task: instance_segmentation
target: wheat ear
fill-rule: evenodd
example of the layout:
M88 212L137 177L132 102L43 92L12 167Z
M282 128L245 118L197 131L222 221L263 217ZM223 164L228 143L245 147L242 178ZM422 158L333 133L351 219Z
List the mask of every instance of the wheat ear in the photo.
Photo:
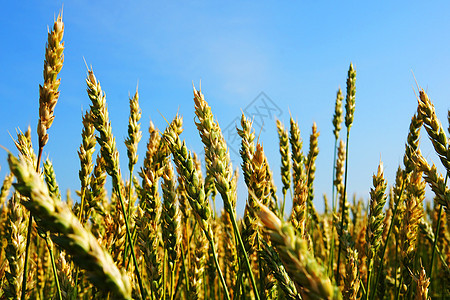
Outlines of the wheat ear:
M317 126L315 121L312 126L312 131L310 137L309 151L305 161L305 168L307 171L308 198L308 214L312 216L312 218L316 224L320 223L317 217L319 215L315 212L315 208L313 203L314 195L314 190L313 185L315 177L316 166L315 165L315 161L319 153L318 142L318 138L320 134L317 130Z
M396 176L396 183L394 187L394 200L393 202L394 206L391 219L384 243L379 256L383 261L385 255L391 233L397 220L401 219L403 212L403 206L402 195L410 174L415 169L414 162L415 154L419 147L420 127L424 124L419 112L412 117L408 134L404 158L403 159L405 167L404 172L399 166ZM381 270L377 274L374 286L378 286L378 283L381 276ZM373 300L375 296L375 292L370 299Z
M300 300L301 298L297 291L294 283L288 274L277 252L262 239L261 241L262 245L261 255L266 263L270 269L272 274L277 280L287 299L294 300Z
M279 140L279 149L281 157L281 177L283 185L282 191L283 195L283 201L281 209L281 213L284 217L284 210L287 191L290 189L291 183L291 162L290 157L291 155L289 145L289 138L287 129L285 129L283 123L277 119L276 123Z
M20 195L16 192L8 203L8 216L9 220L6 224L6 237L7 243L5 251L6 257L9 263L9 272L5 273L7 281L7 285L5 286L4 295L9 299L19 299L23 280L24 264L24 260L23 253L24 255L26 245L25 240L27 226L23 207L20 203Z
M450 173L450 154L447 137L446 137L444 129L435 112L435 109L428 96L422 88L419 92L418 111L422 120L423 120L424 126L427 132L436 152L447 171L447 173Z
M386 197L385 193L386 187L386 181L384 178L384 171L382 162L379 163L377 174L373 176L373 187L370 192L369 215L366 239L367 263L368 276L366 292L368 298L371 292L375 293L372 289L372 285L371 280L373 275L374 265L374 261L381 243L381 238L383 231L383 224L384 216L383 209L386 202Z
M82 134L82 142L80 147L78 151L78 155L80 160L80 165L79 178L81 182L81 193L80 208L78 217L82 224L85 223L87 218L82 214L88 214L85 211L85 207L86 189L88 188L90 179L90 175L93 169L94 165L93 166L92 156L95 151L96 140L95 133L95 128L91 119L91 115L90 111L86 111L82 121L83 125Z
M3 207L9 195L10 189L11 188L14 177L14 175L10 173L5 176L0 192L0 209Z
M410 274L411 270L414 270L414 258L416 253L418 230L419 222L423 215L423 210L422 203L425 198L425 191L426 183L422 179L422 173L418 172L413 172L410 178L410 182L408 186L405 201L406 207L402 230L401 233L401 253L403 261L403 271L401 275L401 282L402 282L409 286L411 282L411 278ZM400 283L400 290L402 286Z
M426 277L426 272L422 265L421 266L416 282L417 289L416 290L415 300L427 300L431 299L428 295L428 288L430 284L430 279Z
M77 218L65 204L50 197L47 187L31 165L22 159L20 160L10 154L8 154L8 161L11 171L17 179L17 183L13 185L23 196L28 197L23 203L32 213L38 217L36 220L39 226L51 233L52 240L62 248L72 255L74 262L80 267L87 271L90 279L94 284L100 287L106 287L112 291L119 299L131 299L131 286L127 276L119 271L111 257L98 243L95 237L82 226Z
M446 186L444 178L441 174L439 174L435 165L430 166L421 153L418 149L413 157L413 161L414 161L418 170L424 173L424 179L429 185L436 196L435 200L446 209L447 215L450 219L450 190Z
M292 225L288 222L284 222L265 206L260 203L259 217L263 226L263 229L269 237L272 243L277 250L284 265L288 273L296 284L303 297L315 299L340 299L341 295L337 287L333 285L326 274L326 270L318 263L313 254L308 248L307 241L296 235L296 231Z
M50 127L54 119L54 109L59 97L59 93L58 89L60 84L60 79L56 79L62 68L64 58L63 53L64 47L64 43L62 40L64 33L64 24L62 20L62 14L59 14L54 24L52 31L48 33L48 39L45 53L44 70L43 74L44 78L44 84L39 86L39 118L37 130L39 139L39 148L43 148L48 141L48 136L47 131Z
M303 163L305 159L302 152L302 141L299 127L297 121L296 123L291 116L290 121L290 134L289 139L291 146L292 160L292 164L293 182L294 190L297 183L304 175ZM295 189L294 192L295 195Z

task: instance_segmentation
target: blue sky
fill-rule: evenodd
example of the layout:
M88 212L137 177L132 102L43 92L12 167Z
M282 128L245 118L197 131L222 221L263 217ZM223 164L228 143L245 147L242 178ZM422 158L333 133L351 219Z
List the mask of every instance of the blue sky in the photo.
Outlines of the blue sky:
M142 163L150 118L161 130L166 126L163 116L170 120L178 110L184 116L185 128L183 135L191 149L200 153L202 146L194 124L193 81L197 87L201 79L204 94L221 126L231 126L242 110L259 102L252 102L262 91L278 107L277 116L288 125L290 112L299 122L306 153L312 124L316 122L320 133L315 186L316 206L321 210L323 193L330 195L334 139L331 122L336 92L340 85L344 92L348 66L352 61L357 72L356 113L350 136L348 191L366 199L380 158L384 163L388 184L392 184L397 166L401 163L410 119L416 108L412 70L420 85L427 90L446 129L450 92L450 42L448 38L450 2L442 1L424 3L417 1L399 1L370 3L359 1L287 1L283 2L267 1L72 1L64 3L65 43L65 61L61 74L61 96L55 110L55 120L49 131L50 139L44 150L53 162L61 189L79 189L77 150L81 141L82 113L90 103L85 91L86 68L83 59L92 67L106 94L113 130L121 155L122 174L127 174L127 156L123 141L126 136L128 117L128 98L139 82L143 137L139 148L140 158L138 164ZM0 51L0 100L2 104L0 123L0 144L15 151L10 135L14 136L17 128L24 130L31 125L34 142L37 146L38 86L43 82L42 74L47 28L63 5L62 1L5 1L0 12L0 35L3 42ZM278 143L274 118L267 116L262 130L257 128L280 190ZM421 144L426 157L440 164L424 134ZM242 212L246 195L242 182L239 187L238 207ZM4 151L0 154L1 178L7 173L6 155ZM239 157L232 153L233 166L240 164Z

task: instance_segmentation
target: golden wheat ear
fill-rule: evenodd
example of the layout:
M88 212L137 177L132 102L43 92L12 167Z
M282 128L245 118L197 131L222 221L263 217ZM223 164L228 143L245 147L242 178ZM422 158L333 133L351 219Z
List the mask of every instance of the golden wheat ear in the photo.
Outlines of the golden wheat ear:
M53 30L48 33L48 39L46 47L45 56L43 76L44 76L44 84L39 86L39 118L37 131L39 139L39 147L43 148L48 141L48 136L47 131L50 127L54 119L54 109L59 97L59 93L58 89L61 81L57 77L62 68L64 60L63 49L64 51L64 43L62 40L64 33L64 24L62 20L62 14L59 14L53 26Z

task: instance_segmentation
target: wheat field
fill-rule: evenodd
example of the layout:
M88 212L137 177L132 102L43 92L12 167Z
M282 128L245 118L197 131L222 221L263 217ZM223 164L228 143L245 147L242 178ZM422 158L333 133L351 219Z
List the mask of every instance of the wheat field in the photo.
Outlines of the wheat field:
M333 120L335 142L332 195L322 200L314 196L315 162L319 154L317 125L313 123L308 149L303 149L298 123L291 118L289 125L278 121L271 126L278 132L281 169L271 170L261 142L257 138L251 119L243 114L236 129L240 139L240 169L232 165L224 135L201 89L193 88L194 121L204 146L204 156L199 156L188 149L183 138L183 117L178 114L161 130L150 123L145 156L142 165L138 165L137 151L142 135L138 90L130 99L128 134L124 141L127 149L128 170L121 170L115 136L109 119L106 96L92 68L87 69L86 90L91 103L82 120L81 144L78 150L80 165L76 200L62 194L50 159L42 160L43 149L51 137L50 132L59 95L60 73L64 62L64 23L60 14L48 35L44 65L44 82L39 87L39 115L37 131L18 132L15 138L16 149L8 151L9 174L4 178L0 195L0 299L315 299L450 299L450 193L447 182L450 171L450 126L444 129L426 92L418 87L416 112L412 117L405 145L403 164L398 167L395 182L386 182L382 161L374 172L369 199L357 200L347 191L348 151L356 104L356 71L353 65L349 67L345 94L338 89ZM419 137L430 139L440 160L434 163L425 159L419 147ZM237 176L243 176L248 192L245 200L237 197ZM245 214L238 220L236 213L236 201L245 201ZM280 172L282 184L277 193L273 172ZM314 208L318 201L324 201L325 211L320 213ZM426 185L432 189L433 199L425 199ZM223 210L215 211L214 201L223 201ZM112 180L112 191L107 191L107 176ZM435 163L443 166L447 174L440 174ZM290 201L293 209L285 212L285 204ZM32 138L37 133L38 145L32 145Z

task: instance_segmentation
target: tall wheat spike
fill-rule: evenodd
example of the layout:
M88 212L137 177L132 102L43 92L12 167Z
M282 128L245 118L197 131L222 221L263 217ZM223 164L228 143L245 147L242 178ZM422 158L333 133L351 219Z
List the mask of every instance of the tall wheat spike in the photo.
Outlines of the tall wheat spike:
M58 89L61 81L57 77L62 68L64 60L63 49L64 51L64 43L62 40L64 33L64 24L62 20L62 14L59 14L56 21L54 23L52 31L48 33L48 39L45 53L44 70L43 74L44 78L44 84L39 86L39 118L37 130L39 138L39 148L44 147L49 138L47 132L54 120L54 109L59 97L59 93Z
M284 214L284 209L287 191L290 189L291 183L291 162L290 157L291 155L289 145L289 137L287 129L284 128L284 126L280 120L277 120L276 123L279 140L279 149L281 157L281 177L283 185L282 191L283 195L283 202L281 210L281 213Z
M383 232L383 222L384 216L383 209L386 202L386 197L385 193L386 187L386 181L384 178L384 171L382 162L380 162L378 169L377 174L373 176L373 184L374 188L370 190L370 203L369 216L366 239L367 245L367 265L368 275L366 292L369 296L371 292L376 293L372 289L371 283L374 267L374 261L381 243L381 236Z
M78 151L78 154L80 161L81 168L79 172L79 178L81 182L81 201L79 215L79 220L83 223L87 220L83 215L85 212L85 204L86 190L89 185L90 175L93 169L94 165L92 160L92 156L95 151L96 140L95 135L95 128L93 124L91 118L91 114L88 110L83 117L82 143Z
M350 130L353 123L354 117L355 108L356 80L356 72L354 68L352 63L350 63L347 78L346 101L345 107L346 111L345 120L345 126L347 127L346 146L345 172L344 179L344 185L343 198L342 202L345 206L346 200L347 181L348 175L347 169L348 171L349 136ZM340 266L341 244L339 244L337 262L337 270L336 281L339 285L340 279ZM343 230L347 226L344 213L343 213L345 209L343 205L341 208L341 219L340 226Z
M299 127L297 121L296 123L291 116L290 121L290 134L289 138L291 146L292 158L292 164L293 180L294 190L296 184L304 175L303 163L305 158L304 158L302 150L302 142Z

